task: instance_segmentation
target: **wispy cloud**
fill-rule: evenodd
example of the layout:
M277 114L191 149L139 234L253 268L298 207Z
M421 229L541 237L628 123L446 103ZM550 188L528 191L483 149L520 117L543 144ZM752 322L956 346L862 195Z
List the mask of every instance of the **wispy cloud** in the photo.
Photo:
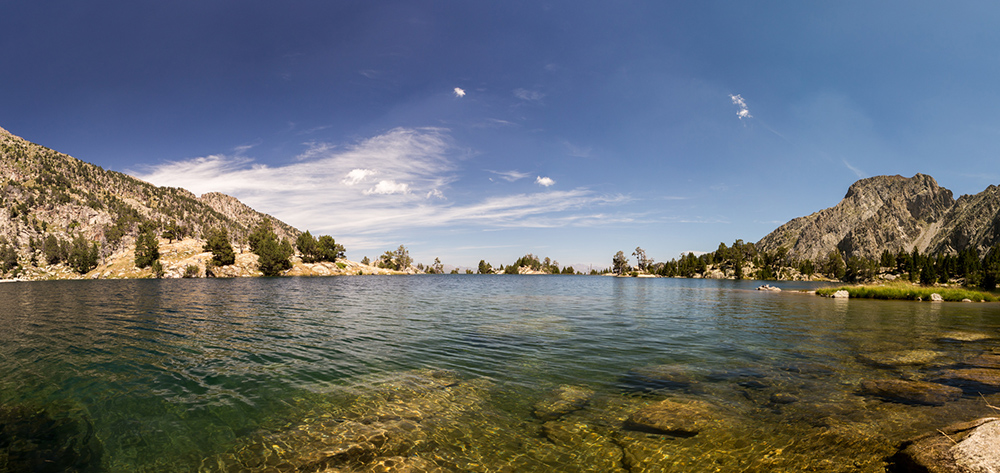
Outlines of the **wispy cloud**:
M461 88L457 87L455 87L453 91L455 95L455 96L460 98L465 96L466 94L465 90Z
M866 178L867 174L863 171L854 166L849 163L845 160L842 160L843 164L851 171L860 179Z
M522 179L530 177L530 173L519 172L515 170L507 171L500 171L486 170L489 172L497 175L501 178L509 182L513 182Z
M568 155L573 157L588 158L592 157L592 147L588 147L578 146L574 144L567 141L562 142L568 151Z
M521 88L513 90L513 95L518 98L522 100L529 101L538 101L544 98L545 94L539 91L533 90L529 90Z
M733 104L738 107L737 117L741 120L745 118L753 118L749 111L745 99L739 94L735 95L729 95Z
M457 178L456 156L463 151L452 144L448 130L431 128L416 129L398 128L381 135L347 146L334 146L328 143L311 143L303 154L310 157L281 165L264 165L245 157L218 155L165 163L135 174L140 178L158 185L182 187L198 194L215 191L233 195L257 210L271 214L299 228L331 234L350 242L386 239L388 235L414 228L438 228L448 226L477 226L484 230L494 228L602 225L610 221L629 221L629 216L607 215L601 208L631 201L628 196L599 194L587 189L551 190L457 201L447 199L448 188ZM490 171L502 178L515 180L529 177L517 171ZM548 187L556 182L550 178L538 176L535 183Z

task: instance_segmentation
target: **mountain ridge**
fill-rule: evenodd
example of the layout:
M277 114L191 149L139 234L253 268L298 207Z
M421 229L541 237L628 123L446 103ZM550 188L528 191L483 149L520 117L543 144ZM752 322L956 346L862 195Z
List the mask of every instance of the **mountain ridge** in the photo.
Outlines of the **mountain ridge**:
M156 186L140 179L88 163L21 138L0 127L0 243L13 245L21 259L35 260L42 251L41 244L50 235L63 243L80 236L98 245L102 259L133 244L141 223L151 222L161 231L173 223L186 235L201 236L211 228L225 228L237 243L244 241L252 230L267 219L278 237L293 240L302 232L271 216L252 209L233 197L218 193L208 193L199 197L186 189Z
M757 248L764 251L775 251L783 247L788 249L790 255L800 259L820 260L834 250L849 258L853 256L875 259L884 251L915 250L927 254L955 254L971 246L981 254L1000 241L1000 188L992 185L979 194L962 196L955 200L952 191L940 186L933 177L919 173L910 178L899 176L877 176L859 180L852 184L842 200L832 207L790 220L758 241Z

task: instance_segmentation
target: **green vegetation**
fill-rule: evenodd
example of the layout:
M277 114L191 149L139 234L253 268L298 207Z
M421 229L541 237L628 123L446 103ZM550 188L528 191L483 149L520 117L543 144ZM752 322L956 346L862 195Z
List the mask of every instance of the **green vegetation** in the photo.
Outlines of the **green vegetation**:
M212 266L223 266L235 264L235 253L229 238L228 233L225 228L209 229L206 238L206 242L203 247L203 251L209 251L213 254L211 262Z
M270 222L265 220L259 225L249 237L251 250L258 255L258 267L264 276L278 276L284 271L290 269L292 265L290 259L294 252L290 243L283 239L279 242Z
M309 233L311 232L307 231L298 236L296 242L296 246L302 257L303 263L336 262L337 258L344 258L345 248L341 245L337 244L331 236L326 235L320 236L318 240Z
M493 274L493 269L491 265L483 260L481 260L478 265L478 274Z
M404 271L411 266L413 261L404 245L400 245L396 251L386 251L379 259L376 263L377 267L385 269L389 269L399 271Z
M973 301L996 301L997 297L990 293L962 288L938 287L921 287L906 283L898 283L883 285L864 285L823 288L816 291L820 295L830 296L841 289L848 292L851 298L884 299L891 300L922 300L927 301L931 300L931 294L937 293L946 301L961 301L965 299Z
M89 245L86 239L82 236L78 236L74 239L72 248L68 260L69 265L77 272L81 274L85 274L97 267L99 256L99 250L95 241Z
M159 244L154 225L148 221L141 226L141 232L137 238L136 243L134 263L137 268L143 268L151 266L155 262L157 262L160 256L159 251Z
M184 278L195 278L199 277L200 273L200 268L196 265L187 265L182 276Z
M530 253L515 261L514 263L503 268L503 274L520 274L520 268L527 268L531 270L547 274L561 274L558 262L546 257L542 260Z

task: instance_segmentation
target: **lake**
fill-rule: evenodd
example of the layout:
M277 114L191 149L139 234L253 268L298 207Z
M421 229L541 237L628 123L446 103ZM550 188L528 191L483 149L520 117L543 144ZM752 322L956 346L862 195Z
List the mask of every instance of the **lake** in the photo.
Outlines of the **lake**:
M989 386L964 384L946 373L979 357L1000 354L1000 306L993 304L835 300L789 291L818 287L807 283L776 283L784 292L754 291L761 282L568 276L439 276L63 281L0 284L0 426L0 468L9 471L627 471L882 471L900 440L990 413L1000 398ZM863 392L864 380L934 380L963 389L941 400L900 399ZM681 407L679 426L643 423L637 413L666 403Z

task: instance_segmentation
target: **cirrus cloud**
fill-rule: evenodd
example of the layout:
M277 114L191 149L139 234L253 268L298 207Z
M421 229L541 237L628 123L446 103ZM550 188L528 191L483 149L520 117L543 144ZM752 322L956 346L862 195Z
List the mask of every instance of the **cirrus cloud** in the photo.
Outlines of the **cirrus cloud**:
M628 220L627 216L610 217L604 208L632 200L625 195L602 195L584 188L480 197L464 194L461 200L449 199L446 194L457 179L459 158L463 150L453 145L448 130L435 128L398 128L351 145L308 144L302 155L289 159L287 164L260 164L247 157L218 155L164 163L134 174L141 179L159 185L185 188L199 194L215 191L232 195L255 209L272 215L298 228L334 235L341 241L354 245L406 236L415 228L459 227L488 229L497 228L568 226L590 226L613 219ZM492 172L515 181L527 177L516 171ZM549 177L537 176L535 183L550 188L556 182Z

